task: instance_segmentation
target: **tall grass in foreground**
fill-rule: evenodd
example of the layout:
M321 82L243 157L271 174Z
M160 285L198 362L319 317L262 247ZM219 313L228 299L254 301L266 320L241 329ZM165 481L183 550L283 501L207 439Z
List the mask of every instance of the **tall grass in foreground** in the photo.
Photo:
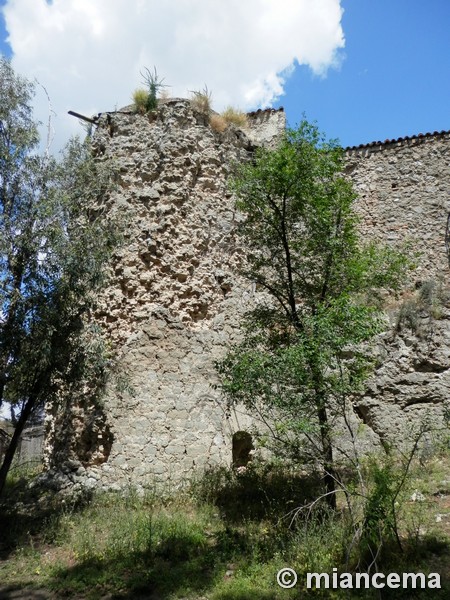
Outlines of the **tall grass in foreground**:
M34 523L19 510L4 516L1 532L15 524L18 544L3 548L0 576L1 582L23 586L27 584L52 589L58 597L81 596L89 600L97 600L110 593L116 598L159 598L169 600L177 598L219 600L281 600L307 597L326 598L349 598L347 590L305 590L306 573L313 571L331 573L334 566L344 571L355 567L359 557L349 552L352 534L351 522L341 497L338 512L332 513L324 506L312 511L302 511L294 518L297 508L308 505L317 495L320 481L313 475L273 466L252 466L240 474L224 469L212 471L193 485L190 491L166 496L152 491L142 498L132 491L122 494L100 494L79 507L67 502L43 516L38 514ZM400 532L405 546L402 554L395 545L386 549L383 571L437 571L442 573L443 584L448 586L450 575L448 571L448 542L442 529L438 536L433 509L435 487L442 484L434 480L429 467L427 474L417 473L410 484L428 498L423 502L412 502L405 496ZM278 570L287 566L294 567L300 580L294 590L283 590L277 586L275 578ZM352 597L373 598L373 591L362 590L359 597L354 589ZM438 463L440 480L450 461L447 457L444 464ZM395 590L397 598L410 598L401 590ZM431 597L416 590L418 599Z

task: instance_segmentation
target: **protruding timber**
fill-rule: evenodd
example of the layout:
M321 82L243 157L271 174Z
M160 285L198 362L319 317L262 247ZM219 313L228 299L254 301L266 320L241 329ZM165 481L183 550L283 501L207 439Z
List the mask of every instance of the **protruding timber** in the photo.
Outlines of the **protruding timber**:
M97 124L98 118L90 118L73 111L68 111L68 114L75 117L87 122L94 124Z

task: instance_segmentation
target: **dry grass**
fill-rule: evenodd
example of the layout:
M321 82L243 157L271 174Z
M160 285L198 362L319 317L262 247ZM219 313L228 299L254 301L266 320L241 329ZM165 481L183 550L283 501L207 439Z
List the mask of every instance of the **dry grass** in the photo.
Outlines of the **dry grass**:
M229 106L226 110L221 113L221 116L227 124L231 124L239 128L244 128L248 127L248 121L247 114L239 110Z
M206 85L202 91L192 91L191 103L192 107L199 112L205 115L209 115L211 111L212 99L212 93L208 89Z
M220 114L212 114L210 118L210 125L213 130L220 133L224 132L230 125L243 129L248 128L248 119L246 113L245 113L230 106Z
M219 133L223 132L227 129L228 125L228 124L222 116L218 114L212 114L210 118L210 125L213 130Z

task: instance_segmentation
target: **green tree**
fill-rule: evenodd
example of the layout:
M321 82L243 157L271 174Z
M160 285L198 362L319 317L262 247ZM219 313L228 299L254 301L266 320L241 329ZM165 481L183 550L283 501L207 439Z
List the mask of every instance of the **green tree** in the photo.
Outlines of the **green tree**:
M20 436L28 420L47 403L57 401L63 387L66 391L89 385L96 394L106 378L108 358L99 336L88 324L88 316L95 303L95 294L104 282L104 264L111 252L117 239L114 223L109 225L101 219L101 199L111 179L92 159L88 146L76 139L69 142L61 161L39 155L37 126L32 117L33 85L15 74L8 60L0 59L0 407L6 401L16 408L15 430L0 469L0 494L15 454Z
M339 413L343 416L350 395L360 388L370 364L360 346L383 328L380 313L374 303L374 289L381 286L394 287L402 280L404 257L387 248L378 248L373 244L362 244L357 232L357 219L353 206L355 198L351 183L343 174L344 151L334 142L326 142L315 125L303 122L297 130L289 130L277 151L258 150L253 162L239 166L232 186L237 198L237 206L243 217L237 232L243 247L242 273L261 290L263 298L245 317L242 343L232 348L218 367L222 388L229 405L241 403L264 422L269 440L276 451L288 455L296 461L313 460L321 464L327 501L334 508L336 484L339 480L335 467L333 419ZM352 347L352 357L346 359L348 347Z

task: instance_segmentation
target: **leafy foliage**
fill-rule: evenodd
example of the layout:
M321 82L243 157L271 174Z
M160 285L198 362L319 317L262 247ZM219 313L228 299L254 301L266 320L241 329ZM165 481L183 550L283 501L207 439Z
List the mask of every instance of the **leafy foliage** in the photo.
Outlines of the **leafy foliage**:
M6 401L20 410L15 432L0 471L0 492L12 460L19 436L28 419L46 403L58 399L61 388L69 389L89 384L93 390L103 384L108 360L101 339L92 327L86 326L86 319L95 304L95 294L104 282L104 264L117 241L116 226L101 218L101 198L110 184L110 175L93 161L88 144L75 139L68 144L61 161L37 155L38 133L32 118L30 105L33 93L31 84L14 73L9 63L2 58L0 65L0 325L0 405Z
M244 216L237 232L246 251L241 272L264 293L258 305L246 315L244 340L232 349L218 367L222 387L229 404L242 403L260 418L268 432L267 439L277 450L298 460L307 458L319 462L324 468L327 494L334 495L336 477L333 458L332 416L343 411L349 396L359 389L371 365L360 346L383 328L383 322L379 310L371 301L374 289L381 286L396 287L403 278L405 257L391 249L362 244L358 236L356 215L353 208L355 197L350 181L343 176L343 150L334 142L326 142L315 126L304 121L296 131L289 131L277 151L258 150L253 162L239 166L232 186L237 198L236 206Z

